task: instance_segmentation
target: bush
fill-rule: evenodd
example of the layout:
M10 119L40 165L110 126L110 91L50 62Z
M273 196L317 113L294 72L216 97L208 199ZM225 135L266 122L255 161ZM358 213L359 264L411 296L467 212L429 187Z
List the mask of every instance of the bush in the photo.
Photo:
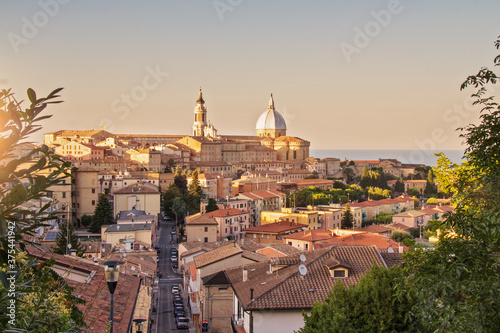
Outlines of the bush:
M390 235L390 239L391 239L397 242L403 242L406 238L412 239L414 238L409 232L397 229L395 230L393 230Z

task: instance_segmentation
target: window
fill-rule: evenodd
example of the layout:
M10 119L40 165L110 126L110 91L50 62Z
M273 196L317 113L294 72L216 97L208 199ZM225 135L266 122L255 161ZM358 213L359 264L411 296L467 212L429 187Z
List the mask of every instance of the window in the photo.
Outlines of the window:
M344 278L345 276L345 270L334 270L334 278Z
M308 250L308 244L306 242L305 246L305 250Z
M208 227L204 227L204 231L207 232L208 232Z
M66 198L66 192L62 192L62 198Z
M92 191L93 195L95 193L95 189L93 187Z
M204 240L205 243L208 243L208 237L205 237Z
M95 205L95 200L92 200L92 205Z

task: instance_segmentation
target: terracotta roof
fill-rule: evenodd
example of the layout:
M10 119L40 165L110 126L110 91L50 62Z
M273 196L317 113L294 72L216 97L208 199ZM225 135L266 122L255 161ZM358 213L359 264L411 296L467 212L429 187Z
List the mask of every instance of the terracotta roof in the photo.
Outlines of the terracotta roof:
M287 136L281 136L279 137L274 139L274 142L309 142L307 141L297 137Z
M266 255L253 252L247 250L243 250L242 257L251 260L255 262L260 262L265 261L268 259Z
M413 210L409 210L398 214L393 215L393 217L417 217L426 215L426 214L420 211Z
M372 245L376 246L378 250L386 249L390 246L393 250L398 251L399 249L399 243L392 240L389 237L374 233L363 232L344 236L337 236L325 241L321 242L323 244L314 243L314 249L319 248L322 246L327 246L332 244L343 245Z
M392 230L387 227L381 225L377 225L373 224L362 228L355 228L355 230L374 233L384 233L389 232Z
M266 199L279 197L283 197L287 196L283 193L279 191L275 190L265 190L263 191L257 191L240 193L239 196L245 197L254 200Z
M402 258L402 254L398 252L394 252L390 253L382 250L380 250L380 253L386 264L388 268L399 265L403 262Z
M288 174L304 174L309 175L311 172L308 170L290 170L289 169Z
M333 184L334 182L330 180L324 179L318 178L320 179L305 179L293 180L292 183L296 183L298 185L311 185L311 186L315 184L329 184L333 186Z
M109 309L110 296L104 274L104 266L85 262L78 258L51 253L49 254L30 248L28 253L43 260L53 258L56 260L56 264L68 267L68 269L78 270L82 272L88 272L90 277L92 272L96 273L86 282L82 283L71 280L67 280L68 284L74 288L72 295L81 298L87 302L83 305L77 305L83 314L85 323L89 326L88 332L105 332L109 322ZM132 319L132 315L133 306L129 306L135 303L137 296L140 278L130 275L120 273L119 282L115 291L114 318L114 328L116 332L126 332Z
M315 229L313 230L306 230L303 232L294 233L292 234L283 236L283 238L303 241L307 241L314 242L326 240L331 239L337 236L332 236L332 232L330 230L326 229Z
M406 231L412 228L404 224L399 223L395 223L387 226L392 229L397 229Z
M213 263L235 255L243 252L239 246L234 243L230 243L230 244L223 246L205 253L198 255L193 258L197 269L208 265Z
M185 221L186 225L218 225L218 223L214 220L207 216L200 214L202 213L197 213L197 214L186 217Z
M215 249L220 247L226 243L218 242L206 242L208 243L197 241L193 241L191 242L184 242L179 245L182 245L185 249L186 247L187 251L183 251L180 255L181 260L184 257L200 251L207 252Z
M309 227L308 225L285 221L281 221L279 222L270 223L266 224L262 224L258 226L252 227L245 229L245 233L251 233L255 232L262 233L282 233L287 231L298 230Z
M325 265L331 257L349 267L348 277L340 279L344 284L349 285L357 283L362 276L371 268L374 262L380 266L386 266L380 254L374 246L341 246L337 247L331 247L304 253L306 260L304 264L308 270L306 276L302 277L299 273L300 260L291 261L290 265L281 269L276 273L269 273L270 266L269 261L246 266L248 279L246 283L242 281L242 272L243 266L227 269L226 272L235 293L242 304L245 310L296 309L311 309L315 301L322 301L338 279L331 277L329 270ZM253 301L250 296L250 289L253 289ZM286 257L281 259L293 259Z
M213 217L221 217L232 216L236 216L244 214L248 214L241 211L243 210L230 208L228 209L221 209L210 212L205 214L205 215Z

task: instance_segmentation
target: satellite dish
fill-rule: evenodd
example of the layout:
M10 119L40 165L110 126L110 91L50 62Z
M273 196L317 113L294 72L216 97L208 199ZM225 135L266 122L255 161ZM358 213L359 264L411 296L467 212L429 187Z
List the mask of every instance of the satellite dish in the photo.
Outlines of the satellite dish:
M133 271L137 270L136 269L135 266L132 266L131 269Z
M301 264L299 267L299 273L303 276L305 276L307 273L307 269L305 265Z
M306 258L304 254L302 254L300 255L300 259L303 263L306 259Z
M390 246L388 249L388 253L394 253L394 251Z
M71 249L72 245L70 244L68 244L68 248Z
M201 238L198 238L198 241L201 242Z

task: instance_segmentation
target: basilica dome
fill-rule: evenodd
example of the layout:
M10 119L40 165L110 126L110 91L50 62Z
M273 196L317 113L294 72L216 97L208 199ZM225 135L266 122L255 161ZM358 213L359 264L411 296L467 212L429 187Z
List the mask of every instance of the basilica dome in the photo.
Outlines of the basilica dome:
M258 119L256 125L256 131L263 130L286 130L286 123L283 117L279 112L275 110L274 106L274 102L272 94L270 100L268 109L263 113L261 115Z

